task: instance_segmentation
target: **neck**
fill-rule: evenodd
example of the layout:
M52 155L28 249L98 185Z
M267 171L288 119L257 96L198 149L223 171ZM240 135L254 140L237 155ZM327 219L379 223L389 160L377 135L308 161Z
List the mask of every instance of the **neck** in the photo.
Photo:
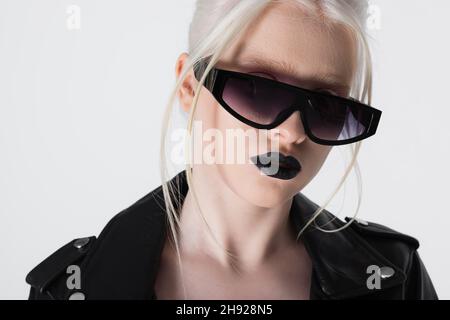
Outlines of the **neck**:
M281 250L292 248L295 244L295 235L289 222L289 214L292 203L291 199L275 207L269 208L259 207L241 198L225 185L223 181L218 177L196 172L192 177L193 188L200 207L201 213L196 204L193 192L189 189L182 207L180 221L180 246L183 254L194 255L200 252L212 257L226 267L236 267L250 269L262 264ZM205 223L200 214L204 216L209 228ZM232 256L226 253L228 251Z

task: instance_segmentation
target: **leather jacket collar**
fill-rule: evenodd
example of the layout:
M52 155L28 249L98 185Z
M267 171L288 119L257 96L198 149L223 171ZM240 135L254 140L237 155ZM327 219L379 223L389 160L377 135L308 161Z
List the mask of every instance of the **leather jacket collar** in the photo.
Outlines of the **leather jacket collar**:
M58 250L33 269L27 276L26 280L31 286L29 299L72 299L76 293L87 299L155 299L154 285L159 266L160 258L167 234L167 224L164 199L161 185L112 218L97 238L95 236L73 240ZM312 224L306 229L301 238L312 261L313 268L310 295L310 299L345 299L349 298L376 299L437 299L436 292L425 268L417 252L419 242L414 238L378 224L353 222L347 229L332 233L326 233L319 230ZM290 219L298 233L303 227L319 206L300 193L293 198L290 214ZM326 210L316 218L316 225L329 229L337 229L345 224ZM67 266L76 264L81 269L81 288L77 290L67 288ZM185 170L173 177L170 183L179 190L176 201L181 204L188 191ZM367 284L370 275L366 269L370 266L376 266L380 268L381 287L373 291ZM387 274L381 273L382 268L389 270Z
M155 298L153 290L159 259L166 236L166 224L162 188L159 187L113 219L116 223L110 222L110 227L107 226L98 239L99 244L87 260L85 267L84 286L93 298L106 296L136 298ZM404 272L375 249L350 227L335 233L325 233L317 229L311 224L303 234L302 239L313 262L313 275L311 287L311 299L335 299L348 298L371 293L367 286L367 267L371 265L392 267L395 272L392 276L383 280L383 291L406 280ZM303 227L318 206L301 194L294 196L290 216L298 232ZM343 222L328 212L315 220L320 227L326 223L332 229L342 226ZM171 180L179 187L182 200L188 191L185 170Z

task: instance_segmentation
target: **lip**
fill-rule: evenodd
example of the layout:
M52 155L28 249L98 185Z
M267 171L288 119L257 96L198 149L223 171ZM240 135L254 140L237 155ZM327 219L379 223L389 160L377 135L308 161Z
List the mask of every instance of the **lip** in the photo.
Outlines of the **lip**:
M267 153L258 155L250 158L257 168L266 175L270 177L285 180L289 180L295 177L300 172L302 168L300 163L295 157L291 156L287 156L281 153L277 152L269 152Z

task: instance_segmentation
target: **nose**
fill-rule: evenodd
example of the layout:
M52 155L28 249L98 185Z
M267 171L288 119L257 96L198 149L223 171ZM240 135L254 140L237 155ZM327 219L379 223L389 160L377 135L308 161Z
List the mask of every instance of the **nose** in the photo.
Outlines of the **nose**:
M273 129L272 135L279 139L280 144L298 144L304 141L307 137L301 118L300 111L296 111L288 117L286 120L277 127Z

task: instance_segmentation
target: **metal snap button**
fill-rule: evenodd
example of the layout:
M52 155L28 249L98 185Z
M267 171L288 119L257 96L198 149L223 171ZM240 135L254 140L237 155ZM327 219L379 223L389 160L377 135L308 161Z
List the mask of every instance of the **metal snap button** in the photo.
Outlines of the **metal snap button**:
M384 266L385 267L381 267L379 272L382 279L384 279L392 277L395 273L394 269L390 267Z
M369 224L367 221L357 218L354 219L360 224L366 226L370 225Z
M82 238L75 240L74 245L75 247L79 249L83 247L87 244L89 243L90 239L91 238L85 237L87 238Z
M76 292L72 294L69 298L69 300L85 300L85 295L81 292Z

